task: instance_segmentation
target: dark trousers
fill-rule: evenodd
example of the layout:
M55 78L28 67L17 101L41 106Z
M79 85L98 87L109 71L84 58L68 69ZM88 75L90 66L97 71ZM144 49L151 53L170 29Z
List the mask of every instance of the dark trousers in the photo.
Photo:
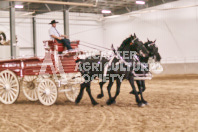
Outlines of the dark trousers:
M63 43L64 47L67 47L67 50L73 49L72 48L70 44L70 40L68 39L60 39L62 40L55 39L59 42L57 43Z

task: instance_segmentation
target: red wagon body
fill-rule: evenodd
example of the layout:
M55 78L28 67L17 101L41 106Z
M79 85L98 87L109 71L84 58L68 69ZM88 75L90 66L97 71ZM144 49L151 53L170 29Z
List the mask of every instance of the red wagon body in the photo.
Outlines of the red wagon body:
M57 52L63 52L64 50L63 44L51 41L44 41L44 43L46 46L47 44L49 49L46 48L45 58L41 59L37 57L25 58L6 60L4 60L0 61L0 71L7 70L7 69L13 71L17 76L21 76L22 77L26 75L39 75L41 68L43 65L47 66L45 73L48 74L52 74L51 66L44 61L45 60L50 59L53 63L54 68L56 69L56 73L58 74L59 72L57 68L56 61L55 57L56 55L59 59L59 63L58 61L57 63L61 64L63 68L65 73L69 73L78 72L74 69L76 65L74 56L60 55L57 56ZM71 41L71 46L73 49L78 48L79 42L80 41L73 41L72 43ZM50 58L46 58L46 56L49 56L50 54ZM55 52L53 52L54 50Z
M58 92L64 92L67 97L70 101L74 101L78 91L77 83L71 83L66 76L72 74L72 76L78 72L76 69L76 57L77 59L76 52L78 50L70 52L64 52L64 48L62 44L55 41L47 40L49 41L44 41L45 52L45 56L41 59L37 57L2 60L0 62L0 101L6 104L11 104L15 102L18 97L20 85L22 86L23 92L26 97L31 101L35 101L39 99L42 104L47 105L52 105L56 100L58 91L58 87L63 87L64 89ZM75 41L71 42L72 49L77 49L80 41ZM56 74L56 80L54 75ZM63 52L62 54L57 53Z

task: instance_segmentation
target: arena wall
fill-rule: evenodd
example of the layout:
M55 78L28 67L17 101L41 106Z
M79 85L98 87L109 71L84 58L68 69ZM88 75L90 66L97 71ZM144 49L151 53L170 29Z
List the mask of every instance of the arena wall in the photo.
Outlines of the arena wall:
M178 74L198 74L198 63L172 63L168 64L162 64L162 65L164 69L164 71L159 75L168 75L175 74L173 75Z
M106 46L104 45L103 34L103 28L101 20L100 22L101 15L90 14L78 13L70 13L70 17L69 15L70 21L69 20L70 28L70 40L80 40L82 45L83 44L94 44L102 46ZM33 47L32 30L32 20L31 16L24 16L23 14L28 13L26 12L19 12L17 11L15 15L16 15L16 34L18 39L18 43L17 44L21 47L20 52L20 56L33 56L33 49L30 47ZM43 40L50 40L48 31L51 26L50 24L49 24L51 20L55 19L60 22L57 25L57 29L62 33L64 33L63 24L63 13L61 12L52 12L43 14L36 16L36 23L37 51L37 55L41 57L44 56ZM8 40L10 39L9 22L9 12L7 11L0 11L0 31L4 31L6 34ZM84 50L90 50L90 48L82 46L79 47L83 49Z
M136 33L138 37L143 41L147 41L147 37L151 40L157 39L156 43L162 56L162 63L185 63L189 61L192 62L198 62L198 52L197 48L198 36L197 38L198 30L198 6L197 8L198 0L179 0L181 1L172 2L151 8L118 16L112 17L107 18L104 22L104 40L105 44L109 46L113 43L114 45L119 46L123 39L127 37L132 33Z
M136 33L138 37L144 42L148 37L151 41L157 39L156 44L158 45L162 58L162 63L164 67L164 71L163 74L180 74L197 73L198 55L197 45L198 39L197 35L198 33L198 7L195 5L198 5L198 0L181 0L179 1L173 2L154 7L117 16L110 17L104 18L100 15L79 13L70 13L70 22L70 40L80 40L82 44L93 44L102 46L109 48L113 43L115 47L118 47L122 41L132 33ZM20 53L21 56L33 56L33 51L31 48L33 44L32 35L32 20L31 16L26 16L22 15L26 12L21 12L17 11L15 15L16 15L16 32L18 40L18 44L21 48ZM37 44L37 50L38 56L44 56L44 50L42 40L49 40L48 30L50 27L49 23L52 19L56 19L60 23L56 26L58 30L63 33L63 12L51 12L36 16ZM5 31L8 40L10 38L9 27L9 12L5 11L0 11L0 31ZM83 46L80 46L81 49L86 50L93 50Z

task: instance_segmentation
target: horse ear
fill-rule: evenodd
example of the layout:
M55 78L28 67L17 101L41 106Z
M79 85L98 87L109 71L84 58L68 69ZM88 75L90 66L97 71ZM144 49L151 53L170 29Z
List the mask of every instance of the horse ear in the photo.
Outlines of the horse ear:
M147 38L148 43L149 41L149 39Z
M134 32L134 36L136 39L136 34Z
M113 50L114 47L112 43L111 47Z
M154 44L156 41L155 39Z

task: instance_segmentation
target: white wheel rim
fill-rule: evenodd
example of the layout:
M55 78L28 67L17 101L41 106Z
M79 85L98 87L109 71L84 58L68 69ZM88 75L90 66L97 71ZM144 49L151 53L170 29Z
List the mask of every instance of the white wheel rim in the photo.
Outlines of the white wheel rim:
M70 102L75 102L76 97L77 98L79 91L80 88L79 87L81 86L77 85L72 85L74 86L64 87L70 91L65 92L65 94L68 100L72 101Z
M55 82L50 79L44 79L43 81L39 83L38 88L38 96L39 100L43 105L47 105L48 106L54 104L57 98L57 88Z
M37 87L35 81L37 77L38 76L25 76L23 80L22 85L23 92L27 99L29 99L31 101L37 101L38 99L37 91Z
M11 104L15 102L18 97L19 93L19 82L16 75L13 72L9 70L5 70L0 73L0 99L2 103L7 104Z

